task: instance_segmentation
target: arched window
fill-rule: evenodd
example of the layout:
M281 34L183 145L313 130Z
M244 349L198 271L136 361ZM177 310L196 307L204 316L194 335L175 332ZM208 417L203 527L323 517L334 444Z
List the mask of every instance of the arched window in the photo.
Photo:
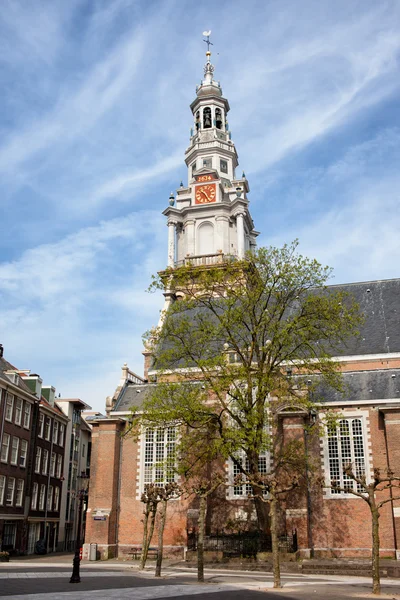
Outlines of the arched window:
M214 254L214 228L212 224L207 221L199 226L197 234L197 254L199 255Z
M200 128L201 123L200 120L200 111L197 111L196 113L196 117L195 124L196 130L199 130Z
M204 129L209 128L211 128L211 108L209 107L205 107L203 111L203 127Z
M216 107L215 115L216 127L217 129L221 129L223 128L222 113L221 109L217 108Z

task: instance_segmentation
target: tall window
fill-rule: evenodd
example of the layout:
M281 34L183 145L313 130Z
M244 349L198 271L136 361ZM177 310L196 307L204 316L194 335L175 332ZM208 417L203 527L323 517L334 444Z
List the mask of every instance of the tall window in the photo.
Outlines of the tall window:
M37 447L36 451L35 460L35 473L40 473L41 459L42 449L41 447Z
M242 465L245 470L249 470L249 463L243 451L236 457L239 464L231 459L230 464L231 476L232 484L236 477L242 475L242 484L233 486L233 497L246 497L252 494L252 485L246 481L246 478L244 477L239 465ZM260 474L265 476L269 471L269 466L270 456L268 451L262 451L259 456L258 469Z
M43 476L44 475L47 475L48 469L48 461L49 453L47 449L43 449L42 471Z
M216 127L217 129L221 129L223 128L222 113L221 109L217 108L216 107L215 114Z
M31 405L27 402L25 402L24 410L24 414L23 423L24 428L29 429L30 427L30 421L31 409Z
M50 511L52 510L53 500L53 486L50 485L48 489L47 504L47 510Z
M62 455L57 454L57 469L56 474L57 478L61 478L62 472Z
M17 397L15 404L15 410L14 421L16 425L21 425L22 417L22 413L23 403L22 399L18 398Z
M60 489L59 487L55 487L54 490L54 511L58 511L59 509L59 505Z
M2 475L0 475L0 505L3 505L4 503L5 490L6 482L6 476Z
M11 477L8 477L7 486L6 505L8 506L12 506L14 501L15 483L15 478Z
M51 453L50 468L50 474L53 478L55 475L56 455L54 451L53 452Z
M59 445L62 446L64 445L64 436L65 426L62 424L60 424L59 429Z
M162 485L168 482L173 482L175 478L174 468L175 464L176 432L175 426L164 429L147 429L144 435L144 484L153 482Z
M209 128L211 128L212 125L211 120L211 108L209 107L205 107L203 111L203 127L204 129Z
M11 422L12 420L13 411L14 399L14 395L9 393L7 393L6 398L5 419Z
M50 436L51 422L50 418L46 417L45 418L44 431L44 435L45 439L49 441L50 440Z
M24 481L23 479L18 479L17 482L16 496L16 500L15 505L18 507L22 506L23 502Z
M8 460L9 449L10 443L10 435L4 432L3 437L1 449L1 456L0 458L1 462L7 462Z
M37 506L38 494L38 483L35 482L33 485L32 492L31 508L32 510L36 510Z
M366 474L365 463L365 454L362 419L358 418L347 418L339 421L338 426L329 428L327 439L328 455L329 483L337 485L350 492L351 490L362 491L362 487L354 482L345 472L346 467L351 465L354 472L357 477L362 478ZM330 489L330 495L344 494L346 492Z
M58 437L59 425L58 421L54 421L53 428L53 435L52 437L53 443L57 443L58 441Z
M17 466L18 462L19 440L19 438L14 436L13 436L12 441L11 456L10 463Z
M23 468L26 467L27 459L28 444L27 440L21 440L20 457L19 465Z
M45 502L45 498L46 486L43 484L42 483L40 487L39 500L39 510L44 510Z
M39 415L39 429L38 436L41 438L43 438L44 424L44 416L41 412Z

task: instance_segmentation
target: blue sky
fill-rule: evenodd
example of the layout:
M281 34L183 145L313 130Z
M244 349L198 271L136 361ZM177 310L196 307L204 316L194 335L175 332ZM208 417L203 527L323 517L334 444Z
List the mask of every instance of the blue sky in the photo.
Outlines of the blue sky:
M167 204L169 194L186 176L183 158L192 122L190 108L205 60L201 31L212 28L213 64L231 108L229 121L241 164L251 185L251 209L261 245L279 245L299 237L301 252L333 267L336 283L398 277L400 261L400 35L400 3L396 0L301 0L231 0L212 3L189 0L71 0L67 2L2 0L0 15L0 215L0 337L7 358L19 368L39 373L47 384L53 384L63 396L80 397L98 410L116 387L123 362L142 374L141 334L157 321L163 298L145 293L152 274L167 264L167 229L161 213Z

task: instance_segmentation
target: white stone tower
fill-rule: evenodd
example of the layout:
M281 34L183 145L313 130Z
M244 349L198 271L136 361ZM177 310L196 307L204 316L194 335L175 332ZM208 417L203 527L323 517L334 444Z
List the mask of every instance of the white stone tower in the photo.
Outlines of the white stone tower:
M244 173L241 178L236 178L235 171L238 165L238 157L235 146L231 139L227 116L230 107L227 99L223 97L220 83L213 80L214 66L210 63L209 36L210 32L206 32L208 49L206 54L207 60L204 69L204 78L196 90L196 97L191 106L194 122L190 137L190 144L185 153L185 160L188 170L188 186L181 185L175 196L171 193L168 208L162 213L168 217L168 267L179 266L188 262L194 265L222 263L235 258L243 258L246 251L255 246L257 233L248 209L248 199L249 185Z

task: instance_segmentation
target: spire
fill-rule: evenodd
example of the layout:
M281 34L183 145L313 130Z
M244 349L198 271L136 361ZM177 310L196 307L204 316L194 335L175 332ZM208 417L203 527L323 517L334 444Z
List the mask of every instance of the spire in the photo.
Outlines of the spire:
M202 40L207 44L207 50L206 55L207 61L204 67L204 78L201 83L196 90L198 95L209 94L216 94L222 96L222 91L219 84L213 79L213 75L215 67L212 64L210 59L211 55L210 46L214 44L210 40L211 30L207 31L203 31L203 35L207 38Z

